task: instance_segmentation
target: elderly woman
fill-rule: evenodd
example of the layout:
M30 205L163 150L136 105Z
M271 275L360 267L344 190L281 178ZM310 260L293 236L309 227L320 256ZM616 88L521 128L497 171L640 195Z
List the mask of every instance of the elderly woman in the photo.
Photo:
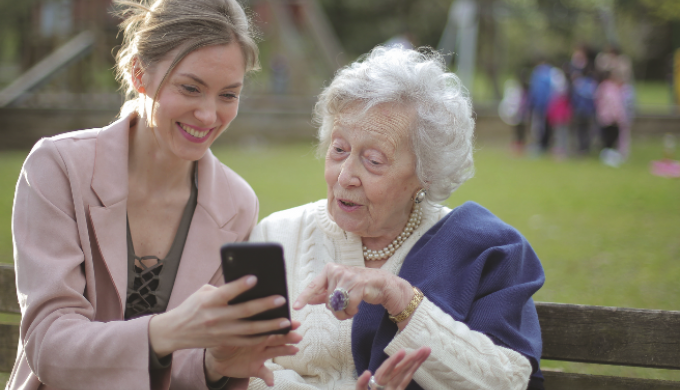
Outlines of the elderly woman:
M455 74L447 73L440 53L377 47L360 61L342 69L321 95L314 112L319 125L319 153L324 155L327 199L274 214L264 219L254 230L250 240L280 242L284 247L294 318L302 322L300 352L294 357L277 357L267 364L275 373L277 389L365 388L372 371L370 389L510 389L543 388L538 364L541 353L540 329L532 296L543 284L544 275L538 258L521 234L476 203L467 203L453 210L438 205L473 174L473 122L470 100ZM264 388L263 381L253 380L250 388Z

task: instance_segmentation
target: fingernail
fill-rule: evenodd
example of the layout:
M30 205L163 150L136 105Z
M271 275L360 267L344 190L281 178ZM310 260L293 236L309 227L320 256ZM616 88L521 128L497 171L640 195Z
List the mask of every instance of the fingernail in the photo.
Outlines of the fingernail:
M281 327L279 328L286 328L290 326L291 324L291 322L287 320L283 320L285 321L280 322L279 326Z
M255 285L257 281L257 277L253 276L248 276L246 280L246 284L249 286L253 286Z
M274 304L277 306L280 306L284 304L286 301L286 299L282 297L278 297L274 300Z
M297 310L298 308L299 310L301 303L300 305L300 301L296 300L293 306L293 308Z

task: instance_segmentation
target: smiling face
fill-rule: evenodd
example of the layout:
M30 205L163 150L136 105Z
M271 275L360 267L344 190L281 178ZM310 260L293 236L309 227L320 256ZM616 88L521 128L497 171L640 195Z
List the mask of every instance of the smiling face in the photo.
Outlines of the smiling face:
M218 45L201 48L194 51L181 60L168 76L157 97L152 122L156 127L147 130L151 131L161 149L181 159L193 161L200 159L215 140L228 126L237 115L239 100L245 73L245 64L241 48L236 42L226 45ZM174 58L173 53L142 75L141 84L146 86L144 93L150 101ZM151 112L150 107L146 107L146 113Z
M373 108L361 116L358 107L350 107L339 114L331 134L331 142L325 159L325 179L327 183L328 210L333 219L342 229L364 237L364 244L370 247L391 241L401 232L408 220L413 203L413 194L422 187L415 172L416 158L411 148L410 136L414 114L399 106L384 104Z

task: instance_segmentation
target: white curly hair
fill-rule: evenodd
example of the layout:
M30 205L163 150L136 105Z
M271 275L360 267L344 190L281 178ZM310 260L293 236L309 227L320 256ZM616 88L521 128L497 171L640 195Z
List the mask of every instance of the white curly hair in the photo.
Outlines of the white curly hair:
M443 202L462 184L474 175L473 150L474 121L472 111L472 103L467 90L456 75L447 71L443 55L428 48L413 50L396 47L386 47L378 46L352 64L338 71L331 84L322 91L314 110L314 120L318 128L318 156L324 156L331 142L331 134L336 117L347 107L359 105L365 113L375 106L385 103L399 104L415 110L416 118L412 128L411 139L416 160L416 173L423 187L427 188L426 200L433 205Z

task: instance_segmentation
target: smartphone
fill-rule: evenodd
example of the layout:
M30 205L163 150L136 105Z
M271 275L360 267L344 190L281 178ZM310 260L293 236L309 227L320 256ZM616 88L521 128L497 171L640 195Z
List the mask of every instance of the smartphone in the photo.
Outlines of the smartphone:
M255 315L246 319L254 321L282 318L291 319L286 278L285 263L282 246L276 243L253 243L242 242L224 244L221 248L221 254L223 273L226 284L247 275L253 275L257 277L257 284L253 287L231 300L229 304L236 304L274 295L281 295L286 299L286 303L282 306ZM264 334L286 334L290 331L290 327L269 332Z

